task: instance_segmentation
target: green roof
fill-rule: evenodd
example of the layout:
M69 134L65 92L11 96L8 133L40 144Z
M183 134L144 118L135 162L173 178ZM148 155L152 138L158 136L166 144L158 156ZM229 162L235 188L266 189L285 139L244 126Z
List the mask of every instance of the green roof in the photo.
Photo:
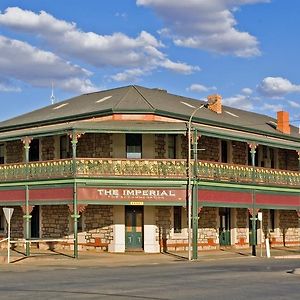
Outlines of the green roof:
M120 113L127 114L132 113L155 114L161 116L175 118L187 122L194 110L202 104L206 104L206 102L181 96L171 94L164 90L147 88L133 85L124 87L87 94L76 97L39 109L2 122L0 122L0 132L3 138L8 136L17 130L41 127L66 123L63 127L66 128L66 124L70 122L78 122L85 119L93 118L110 115L114 113ZM238 130L244 132L270 136L285 140L289 140L300 143L298 128L291 126L291 134L289 135L280 133L276 128L276 119L264 115L224 106L221 114L215 113L205 106L201 109L199 109L193 118L193 122L205 125L214 126L216 131L224 132L224 128ZM126 126L128 130L133 122L123 123L116 123L112 125L113 121L110 121L111 125L106 126L119 126L124 131ZM96 125L91 122L89 126L96 126L98 130L105 125L104 123ZM151 125L154 131L156 125L162 126L162 124L156 122ZM169 131L169 125L163 125L167 126L166 131ZM149 125L143 125L144 128ZM182 124L179 128L183 128Z

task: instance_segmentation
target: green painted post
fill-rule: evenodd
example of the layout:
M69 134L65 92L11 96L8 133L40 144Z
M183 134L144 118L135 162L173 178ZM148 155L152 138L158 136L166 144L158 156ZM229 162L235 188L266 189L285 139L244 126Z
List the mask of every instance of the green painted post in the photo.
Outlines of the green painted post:
M26 213L23 217L25 220L25 239L28 241L30 238L30 220L32 216L29 213L29 190L28 185L26 185L25 190L25 213ZM25 244L25 252L26 256L30 256L30 244L31 243L27 242Z
M29 188L27 184L25 187L25 214L23 217L25 220L25 239L28 241L30 238L30 220L32 216L30 215L29 210ZM26 172L26 178L30 177L29 176L28 164L29 162L29 155L30 145L32 138L26 136L26 137L22 139L22 141L24 145L25 154ZM25 252L26 256L30 256L30 244L29 242L25 242Z
M73 131L72 130L71 137L72 150L73 168L74 183L73 190L73 213L72 217L74 218L74 258L78 259L78 219L79 217L77 211L77 185L75 177L76 175L76 157L78 138L80 135Z
M194 133L194 140L193 151L194 157L193 178L193 193L192 198L192 216L193 224L192 222L193 230L192 245L193 243L192 251L193 249L192 255L192 259L197 261L198 257L198 192L197 175L198 171L197 160L197 150L198 152L197 145L197 131L195 128Z
M253 189L252 194L252 211L253 209L252 218L252 255L255 256L256 256L256 220L255 201L255 192ZM256 150L255 152L256 146L256 144L252 143L250 146L251 151L251 157L253 170L252 177L253 182L254 184L255 158Z

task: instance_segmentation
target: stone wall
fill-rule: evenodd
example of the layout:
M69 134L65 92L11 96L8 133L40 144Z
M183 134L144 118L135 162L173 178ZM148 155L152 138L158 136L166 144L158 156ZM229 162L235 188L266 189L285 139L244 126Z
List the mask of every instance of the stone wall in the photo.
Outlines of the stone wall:
M247 221L249 216L248 211L246 208L236 208L236 247L245 247L249 245L249 236L248 223Z
M172 208L170 207L162 206L164 207L157 206L156 209L155 214L157 230L157 238L159 241L161 251L166 251L170 250L169 243L171 228L172 228L171 219Z
M77 146L77 157L96 158L111 158L112 156L112 135L110 134L86 133L79 138Z
M107 250L109 244L113 239L113 227L112 229L113 221L113 206L93 205L88 205L84 212L84 226L86 245L82 245L87 249L96 249Z
M200 249L216 249L218 243L217 240L218 233L217 230L217 225L218 209L213 207L203 207L199 215L199 220L198 224L199 228L198 233L198 246L200 243Z
M248 147L247 143L243 142L236 141L232 141L232 163L235 164L247 165L247 153Z
M162 134L155 134L155 158L157 159L161 159L166 158L166 135Z
M299 169L298 155L297 152L292 150L278 149L278 167L279 169L288 170L298 171Z
M276 240L271 241L271 244L275 242L278 243L278 242L284 245L284 246L299 245L300 243L300 233L297 214L295 210L291 211L292 210L280 210L279 213L279 236L276 237Z
M186 135L181 135L181 158L186 159L187 159L188 147L188 139Z
M67 205L46 205L41 207L42 224L41 227L41 238L62 238L70 233L69 232L70 214L69 209Z
M10 141L6 142L6 163L16 163L23 162L23 158L24 148L23 144L21 140L16 140L18 141Z
M203 160L217 162L219 161L220 149L220 141L219 139L205 136L201 136L198 142L198 149L205 149L201 151L198 151L198 158L199 160Z
M53 160L55 157L55 141L53 136L48 136L50 137L43 137L41 140L41 159L44 160Z
M23 211L20 205L15 207L13 207L14 209L11 221L11 238L14 239L24 238L24 224Z

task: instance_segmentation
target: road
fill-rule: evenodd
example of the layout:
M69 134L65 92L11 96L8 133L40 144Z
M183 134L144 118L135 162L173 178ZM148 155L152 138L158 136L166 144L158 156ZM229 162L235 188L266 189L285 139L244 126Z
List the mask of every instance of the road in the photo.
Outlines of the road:
M36 268L22 265L16 265L5 270L0 270L0 299L110 299L123 300L134 299L138 300L195 299L249 299L289 299L300 299L300 275L290 273L291 269L300 268L300 259L261 259L249 258L247 259L222 260L203 262L190 262L185 261L168 264L155 264L120 267L115 266L107 267L92 266L86 267L58 266L45 266Z

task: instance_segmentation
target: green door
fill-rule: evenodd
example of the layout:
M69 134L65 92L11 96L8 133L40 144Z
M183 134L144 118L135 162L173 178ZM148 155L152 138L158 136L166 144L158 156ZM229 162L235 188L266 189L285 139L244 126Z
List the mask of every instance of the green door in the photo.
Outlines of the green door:
M231 245L230 230L230 208L219 208L219 222L220 226L219 231L219 242L220 246L227 246Z
M125 211L125 246L127 250L139 250L143 249L143 207L139 206L126 206Z

